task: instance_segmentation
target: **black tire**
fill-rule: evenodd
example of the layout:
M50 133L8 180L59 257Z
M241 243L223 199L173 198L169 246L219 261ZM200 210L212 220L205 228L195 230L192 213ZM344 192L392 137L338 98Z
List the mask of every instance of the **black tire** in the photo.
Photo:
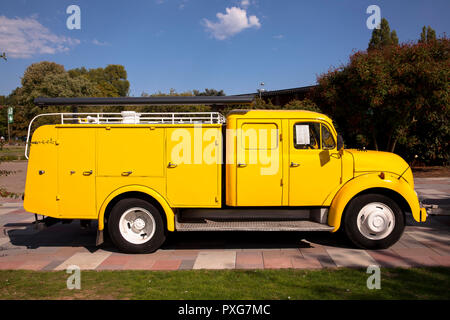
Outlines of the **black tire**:
M109 235L112 241L119 250L125 253L150 253L156 251L163 243L166 237L164 223L160 211L155 206L144 200L136 198L127 198L119 201L112 209L108 221L108 226ZM151 214L155 222L153 236L147 241L141 244L136 244L129 241L122 236L119 225L122 215L128 210L135 207L144 209Z
M365 249L384 249L389 247L396 243L400 239L405 227L405 220L404 213L396 202L392 199L384 195L378 194L364 194L352 199L345 211L344 220L344 232L351 242L357 247ZM394 227L390 233L381 239L371 239L367 237L359 230L357 222L358 215L361 209L369 203L381 203L390 208L394 216Z

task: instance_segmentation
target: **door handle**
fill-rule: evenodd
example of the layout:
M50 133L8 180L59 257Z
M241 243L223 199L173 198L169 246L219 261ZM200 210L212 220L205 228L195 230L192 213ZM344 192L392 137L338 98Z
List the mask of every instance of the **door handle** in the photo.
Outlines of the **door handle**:
M237 166L240 167L245 167L248 165L244 163L238 163Z
M122 176L128 176L132 174L132 171L128 171L126 172L122 172Z
M297 167L301 165L299 163L291 162L290 167Z
M169 161L168 168L174 168L178 165L177 164L170 162Z
M93 172L93 170L89 170L91 171L84 171L83 174L84 176L88 176L92 174Z

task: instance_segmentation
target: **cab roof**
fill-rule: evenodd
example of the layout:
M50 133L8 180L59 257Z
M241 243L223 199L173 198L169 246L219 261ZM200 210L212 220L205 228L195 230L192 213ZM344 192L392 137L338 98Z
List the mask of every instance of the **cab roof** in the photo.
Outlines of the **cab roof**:
M323 114L316 112L304 110L283 110L261 109L253 109L251 110L233 110L227 115L227 119L230 120L238 118L261 118L265 119L269 118L280 119L291 119L289 118L298 119L314 119L323 120L331 124L332 120L327 116Z

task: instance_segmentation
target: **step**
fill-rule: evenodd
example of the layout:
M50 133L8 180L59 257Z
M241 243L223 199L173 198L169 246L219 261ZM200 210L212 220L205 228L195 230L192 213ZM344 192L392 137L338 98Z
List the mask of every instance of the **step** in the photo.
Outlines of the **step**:
M294 209L278 208L211 208L179 209L179 216L181 221L205 219L214 221L218 220L230 220L234 221L251 220L263 221L274 220L308 220L323 223L327 223L328 211L328 207L307 207L305 208L298 208Z
M177 231L330 231L334 229L334 227L308 220L281 220L275 221L271 220L261 221L236 220L232 221L228 220L208 219L203 219L197 221L183 222L175 221L175 227Z

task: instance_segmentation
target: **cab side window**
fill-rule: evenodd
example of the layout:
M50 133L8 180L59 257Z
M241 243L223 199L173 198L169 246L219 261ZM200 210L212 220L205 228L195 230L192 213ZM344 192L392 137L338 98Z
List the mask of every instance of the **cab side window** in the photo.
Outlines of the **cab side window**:
M333 136L327 126L326 126L322 124L321 126L322 140L322 147L325 151L326 150L334 149L336 146Z
M320 149L320 124L313 122L303 122L294 124L294 147L297 149Z

